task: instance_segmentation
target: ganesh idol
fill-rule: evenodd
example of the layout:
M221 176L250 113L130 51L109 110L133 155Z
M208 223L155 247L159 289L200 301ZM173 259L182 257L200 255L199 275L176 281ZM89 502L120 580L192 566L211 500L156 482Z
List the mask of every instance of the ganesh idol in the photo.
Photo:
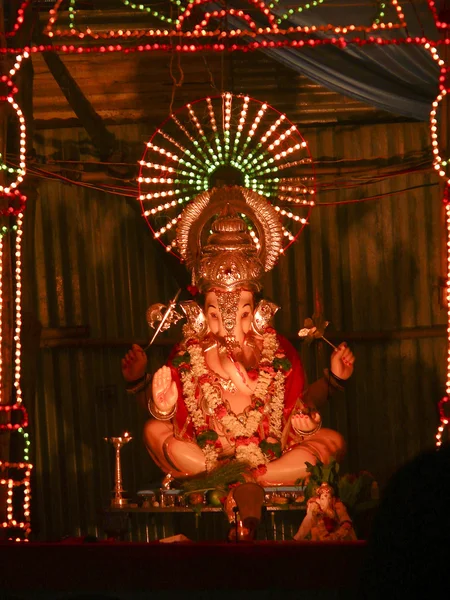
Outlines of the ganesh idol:
M122 371L130 393L144 396L150 416L144 428L144 441L150 455L164 473L178 479L207 472L231 460L247 463L252 479L262 485L293 485L297 480L306 476L306 463L329 462L331 458L339 459L344 453L344 441L341 434L321 426L320 408L334 391L343 389L344 382L353 374L354 355L344 342L332 353L330 368L325 370L322 378L308 386L301 362L294 347L272 327L272 321L278 306L261 297L261 278L277 263L282 245L283 232L277 211L264 197L248 189L236 186L218 188L201 194L182 212L177 231L178 248L202 297L202 302L191 301L179 303L186 318L181 342L173 350L167 364L151 375L146 373L147 357L141 346L134 345L122 361ZM248 222L252 224L254 235L249 234Z

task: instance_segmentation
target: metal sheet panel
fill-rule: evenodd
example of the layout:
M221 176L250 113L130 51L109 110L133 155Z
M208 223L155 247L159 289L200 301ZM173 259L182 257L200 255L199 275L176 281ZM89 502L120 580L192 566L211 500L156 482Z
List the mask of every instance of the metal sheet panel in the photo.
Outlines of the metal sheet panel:
M167 52L150 52L146 53L99 53L64 55L61 59L98 114L107 122L114 124L124 123L151 122L155 126L167 117L171 103L174 110L193 100L210 95L218 95L223 91L245 94L277 107L281 112L285 112L293 122L308 126L325 123L376 121L382 119L393 121L395 116L323 87L270 58L261 52L239 53L195 53L173 57ZM77 122L76 115L50 73L43 57L39 54L33 54L34 80L33 98L36 126L40 129L67 126L68 121Z

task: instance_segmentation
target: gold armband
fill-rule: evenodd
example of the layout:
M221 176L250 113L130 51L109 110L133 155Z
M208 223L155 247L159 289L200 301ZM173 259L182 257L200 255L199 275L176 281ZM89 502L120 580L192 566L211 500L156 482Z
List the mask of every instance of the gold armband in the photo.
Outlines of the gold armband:
M328 369L324 369L324 377L327 382L330 386L336 390L340 391L344 391L344 387L345 381L341 379L336 376Z
M126 389L127 394L134 395L144 390L152 380L152 376L147 372L144 376L137 380L129 383Z

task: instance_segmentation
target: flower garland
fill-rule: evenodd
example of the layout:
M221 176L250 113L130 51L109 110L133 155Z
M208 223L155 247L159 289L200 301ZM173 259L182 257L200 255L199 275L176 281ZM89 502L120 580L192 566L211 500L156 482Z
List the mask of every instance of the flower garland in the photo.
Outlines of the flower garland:
M259 468L269 462L274 457L274 452L270 450L270 446L277 445L268 443L261 436L260 431L263 427L263 418L267 415L269 435L277 440L281 438L286 373L291 369L290 362L286 358L274 330L269 327L263 335L263 344L258 377L250 405L242 415L237 416L228 409L223 399L220 387L214 383L214 376L206 364L202 348L197 338L186 341L187 353L183 354L185 366L180 372L185 403L193 424L197 442L204 452L207 471L216 467L222 448L217 432L210 427L209 420L213 420L235 443L236 449L235 454L236 460L248 463L253 468ZM191 363L186 369L187 362Z

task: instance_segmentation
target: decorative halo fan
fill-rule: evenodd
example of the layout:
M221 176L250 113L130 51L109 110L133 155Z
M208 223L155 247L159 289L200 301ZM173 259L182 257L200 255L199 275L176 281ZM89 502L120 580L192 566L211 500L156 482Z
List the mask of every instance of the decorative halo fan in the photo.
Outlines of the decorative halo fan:
M312 159L306 142L296 127L286 116L267 104L243 95L234 95L228 92L215 97L207 97L186 105L170 115L156 130L147 144L139 169L139 197L144 215L155 237L171 252L179 256L176 246L176 227L181 214L188 203L201 193L222 185L241 185L263 195L279 213L286 242L281 253L296 239L307 222L314 202L315 178ZM247 226L252 230L250 221Z

